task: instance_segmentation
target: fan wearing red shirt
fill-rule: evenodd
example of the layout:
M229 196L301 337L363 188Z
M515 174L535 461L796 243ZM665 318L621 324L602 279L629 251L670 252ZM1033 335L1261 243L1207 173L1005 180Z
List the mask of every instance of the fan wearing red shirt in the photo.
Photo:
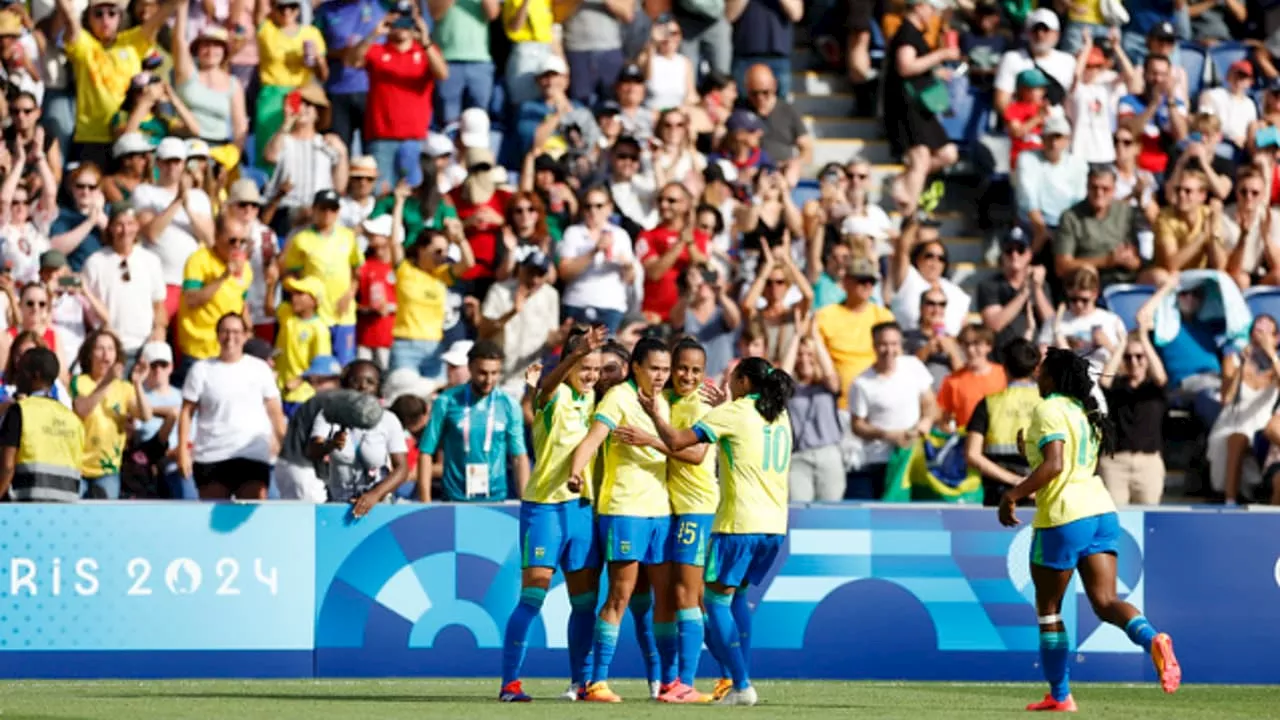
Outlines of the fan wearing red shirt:
M667 322L671 311L679 299L677 279L692 264L702 264L708 261L709 236L704 232L693 228L691 213L692 197L682 183L672 182L663 187L658 197L659 225L653 229L642 232L636 241L636 254L641 260L645 272L642 309L646 317L654 322Z
M364 128L363 132L369 152L377 161L380 185L394 186L401 178L415 186L422 183L422 174L419 157L432 115L432 97L435 81L447 79L448 66L441 52L432 42L426 24L420 16L391 14L385 17L356 50L356 64L366 69L369 81ZM373 44L383 34L387 38L385 44Z
M461 185L448 193L448 197L455 209L475 257L475 265L459 279L471 282L466 294L483 298L497 269L505 259L505 248L501 240L505 220L504 211L513 193L498 188L493 176L496 164L493 153L487 148L467 148L464 159L468 174Z
M394 260L391 236L393 232L393 220L391 215L383 215L371 220L366 220L360 225L369 244L365 262L358 271L357 300L358 309L356 335L358 358L374 360L380 368L388 367L395 320L396 298Z

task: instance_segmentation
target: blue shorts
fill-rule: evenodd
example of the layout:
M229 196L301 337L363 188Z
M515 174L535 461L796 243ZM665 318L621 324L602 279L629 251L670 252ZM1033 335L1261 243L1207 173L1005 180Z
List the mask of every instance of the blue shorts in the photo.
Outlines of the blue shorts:
M711 529L714 519L714 514L685 514L674 516L672 524L672 549L670 557L671 562L699 567L705 566L706 562Z
M572 500L560 503L522 502L520 512L521 568L539 567L560 568L567 573L600 566L593 519L593 509L589 501Z
M648 566L666 563L670 556L671 516L647 517L612 515L599 515L600 540L603 548L605 562L626 562L635 561Z
M711 535L710 553L706 566L704 578L707 583L718 583L728 587L741 587L747 584L759 584L763 582L783 546L785 535L777 534L735 534L715 533Z
M1059 570L1074 570L1082 559L1091 555L1102 553L1116 554L1121 531L1116 512L1078 519L1061 526L1035 529L1031 550L1031 564Z

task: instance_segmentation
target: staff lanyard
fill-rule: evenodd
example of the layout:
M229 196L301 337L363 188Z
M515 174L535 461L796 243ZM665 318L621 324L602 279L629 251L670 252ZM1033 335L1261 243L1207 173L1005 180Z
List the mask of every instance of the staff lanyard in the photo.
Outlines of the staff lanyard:
M466 393L466 401L459 426L463 436L464 446L464 453L469 457L471 450L471 419L472 395L471 386L468 382ZM492 393L487 398L488 402L485 437L483 447L483 451L486 456L490 453L495 425L495 420Z

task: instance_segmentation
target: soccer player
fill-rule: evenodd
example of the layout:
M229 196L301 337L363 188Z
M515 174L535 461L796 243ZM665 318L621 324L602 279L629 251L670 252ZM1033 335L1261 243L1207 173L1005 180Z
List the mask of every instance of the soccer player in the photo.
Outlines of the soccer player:
M499 700L506 702L529 702L532 698L523 691L519 676L525 653L530 625L539 614L556 567L563 569L572 607L568 625L569 652L572 683L584 686L585 662L591 644L597 595L599 558L596 545L590 481L570 489L567 470L576 447L584 440L595 403L593 386L599 378L600 350L605 340L605 329L600 327L572 336L566 343L566 354L549 374L534 399L535 417L533 431L536 465L522 497L520 520L521 531L522 587L520 601L507 623L504 642L502 678Z
M587 701L621 703L621 698L608 687L608 672L617 644L619 627L643 565L655 595L654 622L667 623L674 621L668 555L671 518L666 482L667 458L657 449L610 441L604 448L604 468L597 505L601 547L608 566L608 593L594 628L592 681L582 698ZM641 393L659 398L653 412L664 417L670 412L660 393L670 373L671 355L662 341L646 337L636 344L631 356L628 380L612 388L598 404L590 431L574 453L570 470L570 488L581 488L589 479L586 470L597 450L618 427L626 424L652 434L656 432L648 415L639 404Z
M1136 607L1116 597L1116 556L1120 529L1113 500L1095 471L1099 450L1110 451L1110 427L1094 396L1089 362L1067 349L1050 348L1041 365L1038 381L1042 401L1035 408L1024 443L1019 431L1018 445L1024 449L1032 471L1026 479L1005 493L999 508L999 522L1008 527L1018 526L1015 503L1035 493L1036 512L1030 562L1040 631L1041 666L1051 689L1043 701L1026 706L1031 711L1075 711L1077 706L1071 695L1068 680L1069 643L1060 614L1063 597L1074 571L1078 569L1096 617L1124 629L1131 640L1149 652L1165 693L1175 692L1182 676L1170 636L1158 632Z
M792 378L762 358L744 358L731 373L729 385L733 401L710 411L689 429L675 429L663 416L664 403L652 396L639 397L640 406L649 414L661 439L674 452L703 442L719 446L722 498L715 516L705 574L705 600L711 640L732 675L733 688L719 703L730 705L755 705L759 698L749 679L750 610L746 603L737 604L749 585L762 583L785 541L788 518L788 480L792 443L792 429L786 407L795 390Z

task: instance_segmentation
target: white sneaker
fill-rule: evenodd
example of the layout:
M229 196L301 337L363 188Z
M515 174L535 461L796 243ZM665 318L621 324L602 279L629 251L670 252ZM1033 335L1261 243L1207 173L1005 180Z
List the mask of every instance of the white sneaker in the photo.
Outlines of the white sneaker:
M580 686L572 683L568 686L567 690L562 693L561 698L568 701L578 701Z
M717 703L723 705L734 705L753 706L758 703L758 696L756 690L752 685L742 690L732 690L722 699Z
M657 700L661 692L661 681L654 681L649 683L649 691L650 699Z

